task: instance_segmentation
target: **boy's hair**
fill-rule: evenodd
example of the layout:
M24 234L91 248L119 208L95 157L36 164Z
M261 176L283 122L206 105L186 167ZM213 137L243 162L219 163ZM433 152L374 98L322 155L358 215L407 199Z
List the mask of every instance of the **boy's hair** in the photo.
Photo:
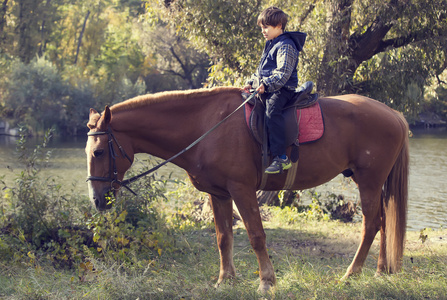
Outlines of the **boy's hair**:
M259 26L263 25L264 26L271 26L276 27L281 24L282 30L286 30L285 29L288 19L288 15L285 13L280 9L276 7L272 6L262 11L257 20L257 25Z

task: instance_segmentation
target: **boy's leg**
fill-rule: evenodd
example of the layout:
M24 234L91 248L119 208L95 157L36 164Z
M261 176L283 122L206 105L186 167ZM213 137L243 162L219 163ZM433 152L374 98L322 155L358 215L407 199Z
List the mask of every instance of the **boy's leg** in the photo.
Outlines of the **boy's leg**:
M266 123L268 132L271 155L275 158L286 154L285 135L284 131L285 123L282 111L287 102L290 100L293 95L293 91L291 91L285 88L283 88L278 91L274 93L268 95L266 101ZM281 171L279 169L278 172L270 170L272 168L268 168L270 173L277 173ZM273 170L275 168L272 164Z
M266 100L266 123L269 135L270 149L271 153L273 157L285 154L286 152L285 138L284 127L284 119L282 111L287 102L290 100L293 95L293 91L290 91L284 88L283 88L278 91L274 93L269 94Z

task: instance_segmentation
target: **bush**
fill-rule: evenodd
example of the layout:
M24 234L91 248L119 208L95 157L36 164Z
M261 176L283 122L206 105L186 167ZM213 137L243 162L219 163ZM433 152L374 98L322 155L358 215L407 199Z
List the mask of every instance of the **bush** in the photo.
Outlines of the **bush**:
M89 237L86 227L77 223L82 210L88 210L88 201L75 193L65 194L61 193L61 185L51 178L41 178L40 171L50 161L51 151L45 149L52 135L53 130L48 130L45 135L42 144L37 146L33 151L28 151L26 146L28 133L23 125L20 129L20 138L17 143L17 150L20 164L23 165L23 170L16 177L13 186L7 186L3 182L3 207L0 221L1 237L3 241L14 249L19 250L12 253L8 252L9 247L3 247L0 255L1 259L10 259L21 260L28 257L34 260L44 256L51 260L70 264L80 257L80 249Z
M157 179L152 175L132 188L139 193L139 197L129 196L124 193L118 200L113 199L115 204L113 209L105 213L98 213L94 211L90 202L85 196L80 196L74 191L66 194L62 192L61 185L54 179L42 178L40 172L51 159L51 151L45 149L53 130L47 131L42 144L30 151L26 147L27 130L21 127L17 148L19 161L23 168L12 186L7 186L4 182L1 194L3 199L0 212L0 260L22 262L34 265L46 261L61 267L79 266L93 260L115 260L130 265L147 261L173 249L173 239L162 218L154 207L156 202L163 199L166 181Z
M38 132L57 124L63 113L63 108L67 99L68 93L68 86L62 79L56 67L50 62L43 57L32 60L28 65L17 60L11 62L8 76L9 80L4 83L6 94L3 99L5 106L10 109L10 113L9 117L15 120L20 120L29 124L34 131Z
M142 80L138 80L134 83L125 76L118 82L98 81L88 77L78 68L68 66L65 71L59 71L57 67L44 57L39 57L26 64L18 60L8 60L0 58L0 67L6 68L0 72L3 77L0 81L0 102L2 106L0 110L2 116L8 119L14 127L19 123L27 123L30 127L30 133L40 135L47 128L53 127L62 134L76 135L84 130L89 108L108 105L145 93L146 85Z

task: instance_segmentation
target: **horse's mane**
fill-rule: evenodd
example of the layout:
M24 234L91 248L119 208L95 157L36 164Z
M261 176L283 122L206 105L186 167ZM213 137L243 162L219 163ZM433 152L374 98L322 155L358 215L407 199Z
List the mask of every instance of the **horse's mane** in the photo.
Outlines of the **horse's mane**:
M116 104L109 108L114 112L115 112L138 108L154 103L166 101L183 100L192 99L200 97L210 97L222 93L240 93L241 89L237 87L216 87L214 88L206 88L189 90L181 91L169 91L152 94L143 95L132 98Z

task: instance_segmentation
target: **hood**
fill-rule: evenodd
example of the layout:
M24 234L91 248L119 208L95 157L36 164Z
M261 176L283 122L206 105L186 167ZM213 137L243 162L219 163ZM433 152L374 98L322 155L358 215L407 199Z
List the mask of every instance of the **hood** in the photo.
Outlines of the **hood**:
M287 32L283 33L283 35L288 36L293 41L296 46L298 51L300 51L303 49L307 35L307 34L302 32L296 31L292 31L294 32Z

